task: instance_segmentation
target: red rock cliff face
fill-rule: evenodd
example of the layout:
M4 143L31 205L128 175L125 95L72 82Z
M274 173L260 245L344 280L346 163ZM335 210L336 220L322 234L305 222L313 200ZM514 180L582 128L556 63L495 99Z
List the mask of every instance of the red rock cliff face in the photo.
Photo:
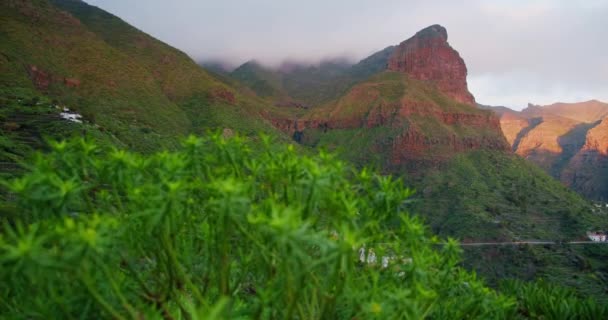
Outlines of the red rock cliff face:
M597 200L608 201L608 104L595 100L577 103L557 103L546 106L542 106L529 104L528 108L521 111L494 109L501 117L501 127L510 144L516 153L533 162L574 190L591 199Z
M439 25L433 25L418 32L411 38L401 43L393 53L388 62L388 70L397 71L406 73L415 79L430 82L437 86L438 89L459 102L470 104L475 104L474 96L468 91L466 79L467 73L467 69L463 59L460 57L459 53L450 46L447 41L448 38L446 29Z
M411 167L421 166L425 163L435 165L449 159L455 154L480 149L504 151L509 151L509 147L501 132L499 118L490 112L452 112L440 110L435 106L411 100L404 101L399 111L399 115L405 119L409 119L411 125L407 130L396 136L391 147L391 165L404 165ZM423 125L414 119L425 119L420 122L433 122L440 123L442 129L424 129ZM467 128L466 132L458 132L458 128Z
M397 48L387 64L388 71L377 74L354 86L336 101L324 106L312 109L300 116L289 117L266 114L267 119L277 128L292 135L296 141L306 144L347 149L351 161L364 164L371 159L380 159L383 170L397 172L406 171L413 174L423 173L428 168L437 167L457 154L480 149L510 152L510 147L501 131L499 119L492 111L482 110L475 105L473 96L468 92L466 80L466 66L458 53L447 44L447 33L443 27L435 25L418 32L415 36L404 42Z
M581 151L586 152L596 152L600 155L604 156L608 156L608 116L607 118L602 119L600 123L588 131L586 138L585 144Z

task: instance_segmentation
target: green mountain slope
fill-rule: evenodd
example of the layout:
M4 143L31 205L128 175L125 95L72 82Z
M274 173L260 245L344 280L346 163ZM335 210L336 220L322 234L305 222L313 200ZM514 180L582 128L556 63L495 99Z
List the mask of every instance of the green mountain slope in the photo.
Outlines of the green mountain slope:
M174 145L177 137L192 132L200 132L212 128L229 128L251 133L259 131L276 132L263 121L249 121L254 118L261 119L258 114L266 108L263 101L252 96L240 94L226 83L208 74L186 55L130 26L118 18L84 2L67 0L47 1L9 1L2 2L0 42L0 86L7 88L21 87L35 90L79 112L88 120L111 132L128 146L143 151Z
M264 67L255 61L250 61L240 66L231 73L231 77L243 84L255 92L259 97L266 98L270 98L277 101L289 99L288 95L282 85L282 81L279 74L271 70Z
M280 105L289 105L284 102L292 102L290 105L310 107L317 107L340 97L351 87L357 83L365 80L372 76L385 70L390 56L396 47L390 46L362 60L355 65L341 59L323 61L317 65L310 65L295 63L288 63L276 68L265 67L254 61L247 62L232 72L230 76L250 88L259 96L267 98Z

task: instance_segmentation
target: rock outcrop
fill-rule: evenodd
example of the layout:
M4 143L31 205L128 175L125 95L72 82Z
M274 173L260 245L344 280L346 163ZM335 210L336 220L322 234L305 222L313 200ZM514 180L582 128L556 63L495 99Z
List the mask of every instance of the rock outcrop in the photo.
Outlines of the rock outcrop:
M80 79L74 78L68 78L55 75L40 68L34 65L30 65L27 70L28 73L32 82L37 89L43 91L47 91L52 83L60 83L67 87L72 88L76 88L80 87L81 83Z
M518 115L514 113L505 113L500 117L500 121L501 129L505 137L510 145L512 146L519 142L518 137L520 132L526 128L530 127L532 121L522 116Z
M439 25L434 25L421 30L412 37L400 44L394 51L388 62L388 70L403 72L415 79L432 83L441 91L452 98L462 103L473 104L475 103L474 97L468 90L466 78L467 76L467 69L463 59L460 56L458 52L451 47L447 41L448 37L446 29Z
M321 107L309 109L304 115L285 118L283 112L275 116L268 113L267 117L274 126L291 135L295 140L304 144L348 149L349 156L356 163L365 163L371 158L380 158L380 165L387 171L406 171L413 174L423 173L426 168L438 166L460 153L481 149L509 152L510 148L501 131L499 119L493 112L478 108L467 88L466 78L467 70L463 60L456 51L448 45L446 29L437 24L420 31L397 47L389 47L390 57L387 61L385 70L352 87L336 101Z
M211 95L214 100L218 100L229 104L235 104L236 102L236 98L233 92L225 88L221 87L220 87L213 90Z
M585 143L581 151L585 152L590 151L596 152L600 155L604 156L608 156L608 117L601 119L601 122L588 131Z
M51 75L47 72L44 71L40 69L36 66L33 65L28 68L28 72L33 83L35 87L39 90L47 90L52 81Z

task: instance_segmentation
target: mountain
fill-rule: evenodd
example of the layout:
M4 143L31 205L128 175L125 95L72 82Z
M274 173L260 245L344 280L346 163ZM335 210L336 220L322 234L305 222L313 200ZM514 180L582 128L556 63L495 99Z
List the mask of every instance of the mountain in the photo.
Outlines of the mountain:
M269 98L276 102L280 102L291 99L283 87L281 76L280 74L263 66L258 61L250 61L235 69L231 74L232 78L245 85L252 90L259 96L263 98Z
M438 235L456 237L466 242L484 242L553 239L559 241L570 239L583 239L589 230L601 230L606 227L605 213L594 209L590 204L531 163L512 153L510 144L518 138L517 134L503 134L499 117L492 112L476 105L466 83L466 66L460 56L447 42L447 32L443 27L435 25L422 30L392 50L384 70L356 83L337 99L312 108L301 114L269 119L273 124L305 146L338 151L344 159L359 166L372 166L384 172L399 176L418 191L408 208L423 218ZM601 248L590 251L567 248L534 248L518 250L497 250L491 248L467 249L465 264L477 270L493 283L507 276L526 279L547 278L573 286L584 292L603 295L603 287L608 281L607 266L602 260L608 253ZM528 127L526 118L503 108L503 119L513 119L512 126Z
M550 114L572 119L579 122L591 123L599 120L607 116L608 116L608 104L595 100L590 100L590 101L575 103L557 103L545 106L541 106L529 104L526 109L522 110L522 113L531 116L533 115Z
M229 74L235 67L229 63L217 60L211 60L207 61L201 61L197 63L204 68L207 72L213 73L217 75L225 76Z
M447 41L447 30L443 27L439 25L433 25L418 32L411 38L401 43L391 56L388 62L388 70L403 72L418 80L430 81L442 92L460 103L474 104L474 98L468 90L466 81L467 69L463 59L460 57L459 53L450 46Z
M502 109L494 109L500 116L501 127L514 152L535 163L554 177L586 197L595 200L608 201L608 159L606 153L606 147L608 143L608 129L606 125L608 113L608 104L595 100L578 103L558 103L546 106L530 105L520 112Z
M331 59L322 61L317 65L313 65L294 62L287 62L275 68L266 67L255 61L249 61L237 68L229 75L247 86L260 96L268 99L278 106L293 106L301 108L307 108L319 106L336 99L342 95L351 87L358 82L365 80L371 76L385 70L389 59L396 47L390 46L354 64L344 59Z
M389 172L416 171L438 164L458 153L476 149L508 150L508 146L500 130L498 119L492 113L473 106L473 98L466 86L466 66L456 51L447 44L447 32L443 27L434 25L423 30L391 51L387 65L383 71L355 85L334 102L313 109L304 116L297 119L272 119L274 125L295 136L306 145L334 148L338 146L344 149L351 161L361 164L373 162ZM447 84L451 78L459 85L451 86ZM464 99L453 99L454 95ZM449 70L444 74L439 70ZM435 61L441 56L440 62Z
M242 93L221 79L205 71L184 53L157 40L129 25L116 16L78 0L28 1L7 0L0 3L2 27L0 34L0 88L19 88L28 91L28 95L45 97L82 115L86 122L93 123L102 130L135 150L148 151L175 145L178 137L214 128L229 128L247 133L262 131L278 134L259 114L273 108L252 94Z

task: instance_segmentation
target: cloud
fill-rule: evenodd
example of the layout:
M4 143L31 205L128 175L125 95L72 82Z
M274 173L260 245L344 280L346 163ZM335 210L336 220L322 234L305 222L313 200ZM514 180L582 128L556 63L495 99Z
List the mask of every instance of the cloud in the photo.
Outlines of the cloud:
M573 84L562 81L547 82L543 77L531 72L519 71L497 74L472 75L468 77L469 87L474 94L477 102L483 104L507 106L516 109L522 109L526 107L528 103L546 105L558 102L577 102L595 99L603 101L608 101L608 85L605 83L600 83L589 86L582 84ZM502 102L496 103L497 99Z
M276 65L285 60L293 60L313 62L330 57L345 56L358 60L389 45L400 43L422 28L438 22L448 29L450 43L458 50L468 65L470 89L482 103L522 107L522 101L544 103L590 97L607 101L608 65L606 58L608 43L605 39L608 28L608 0L571 1L567 0L467 0L463 1L441 0L432 1L372 0L310 0L306 1L284 0L176 0L169 3L161 0L132 1L116 0L90 0L89 2L113 13L154 36L185 51L196 59L224 60L236 65L254 58L266 64Z

